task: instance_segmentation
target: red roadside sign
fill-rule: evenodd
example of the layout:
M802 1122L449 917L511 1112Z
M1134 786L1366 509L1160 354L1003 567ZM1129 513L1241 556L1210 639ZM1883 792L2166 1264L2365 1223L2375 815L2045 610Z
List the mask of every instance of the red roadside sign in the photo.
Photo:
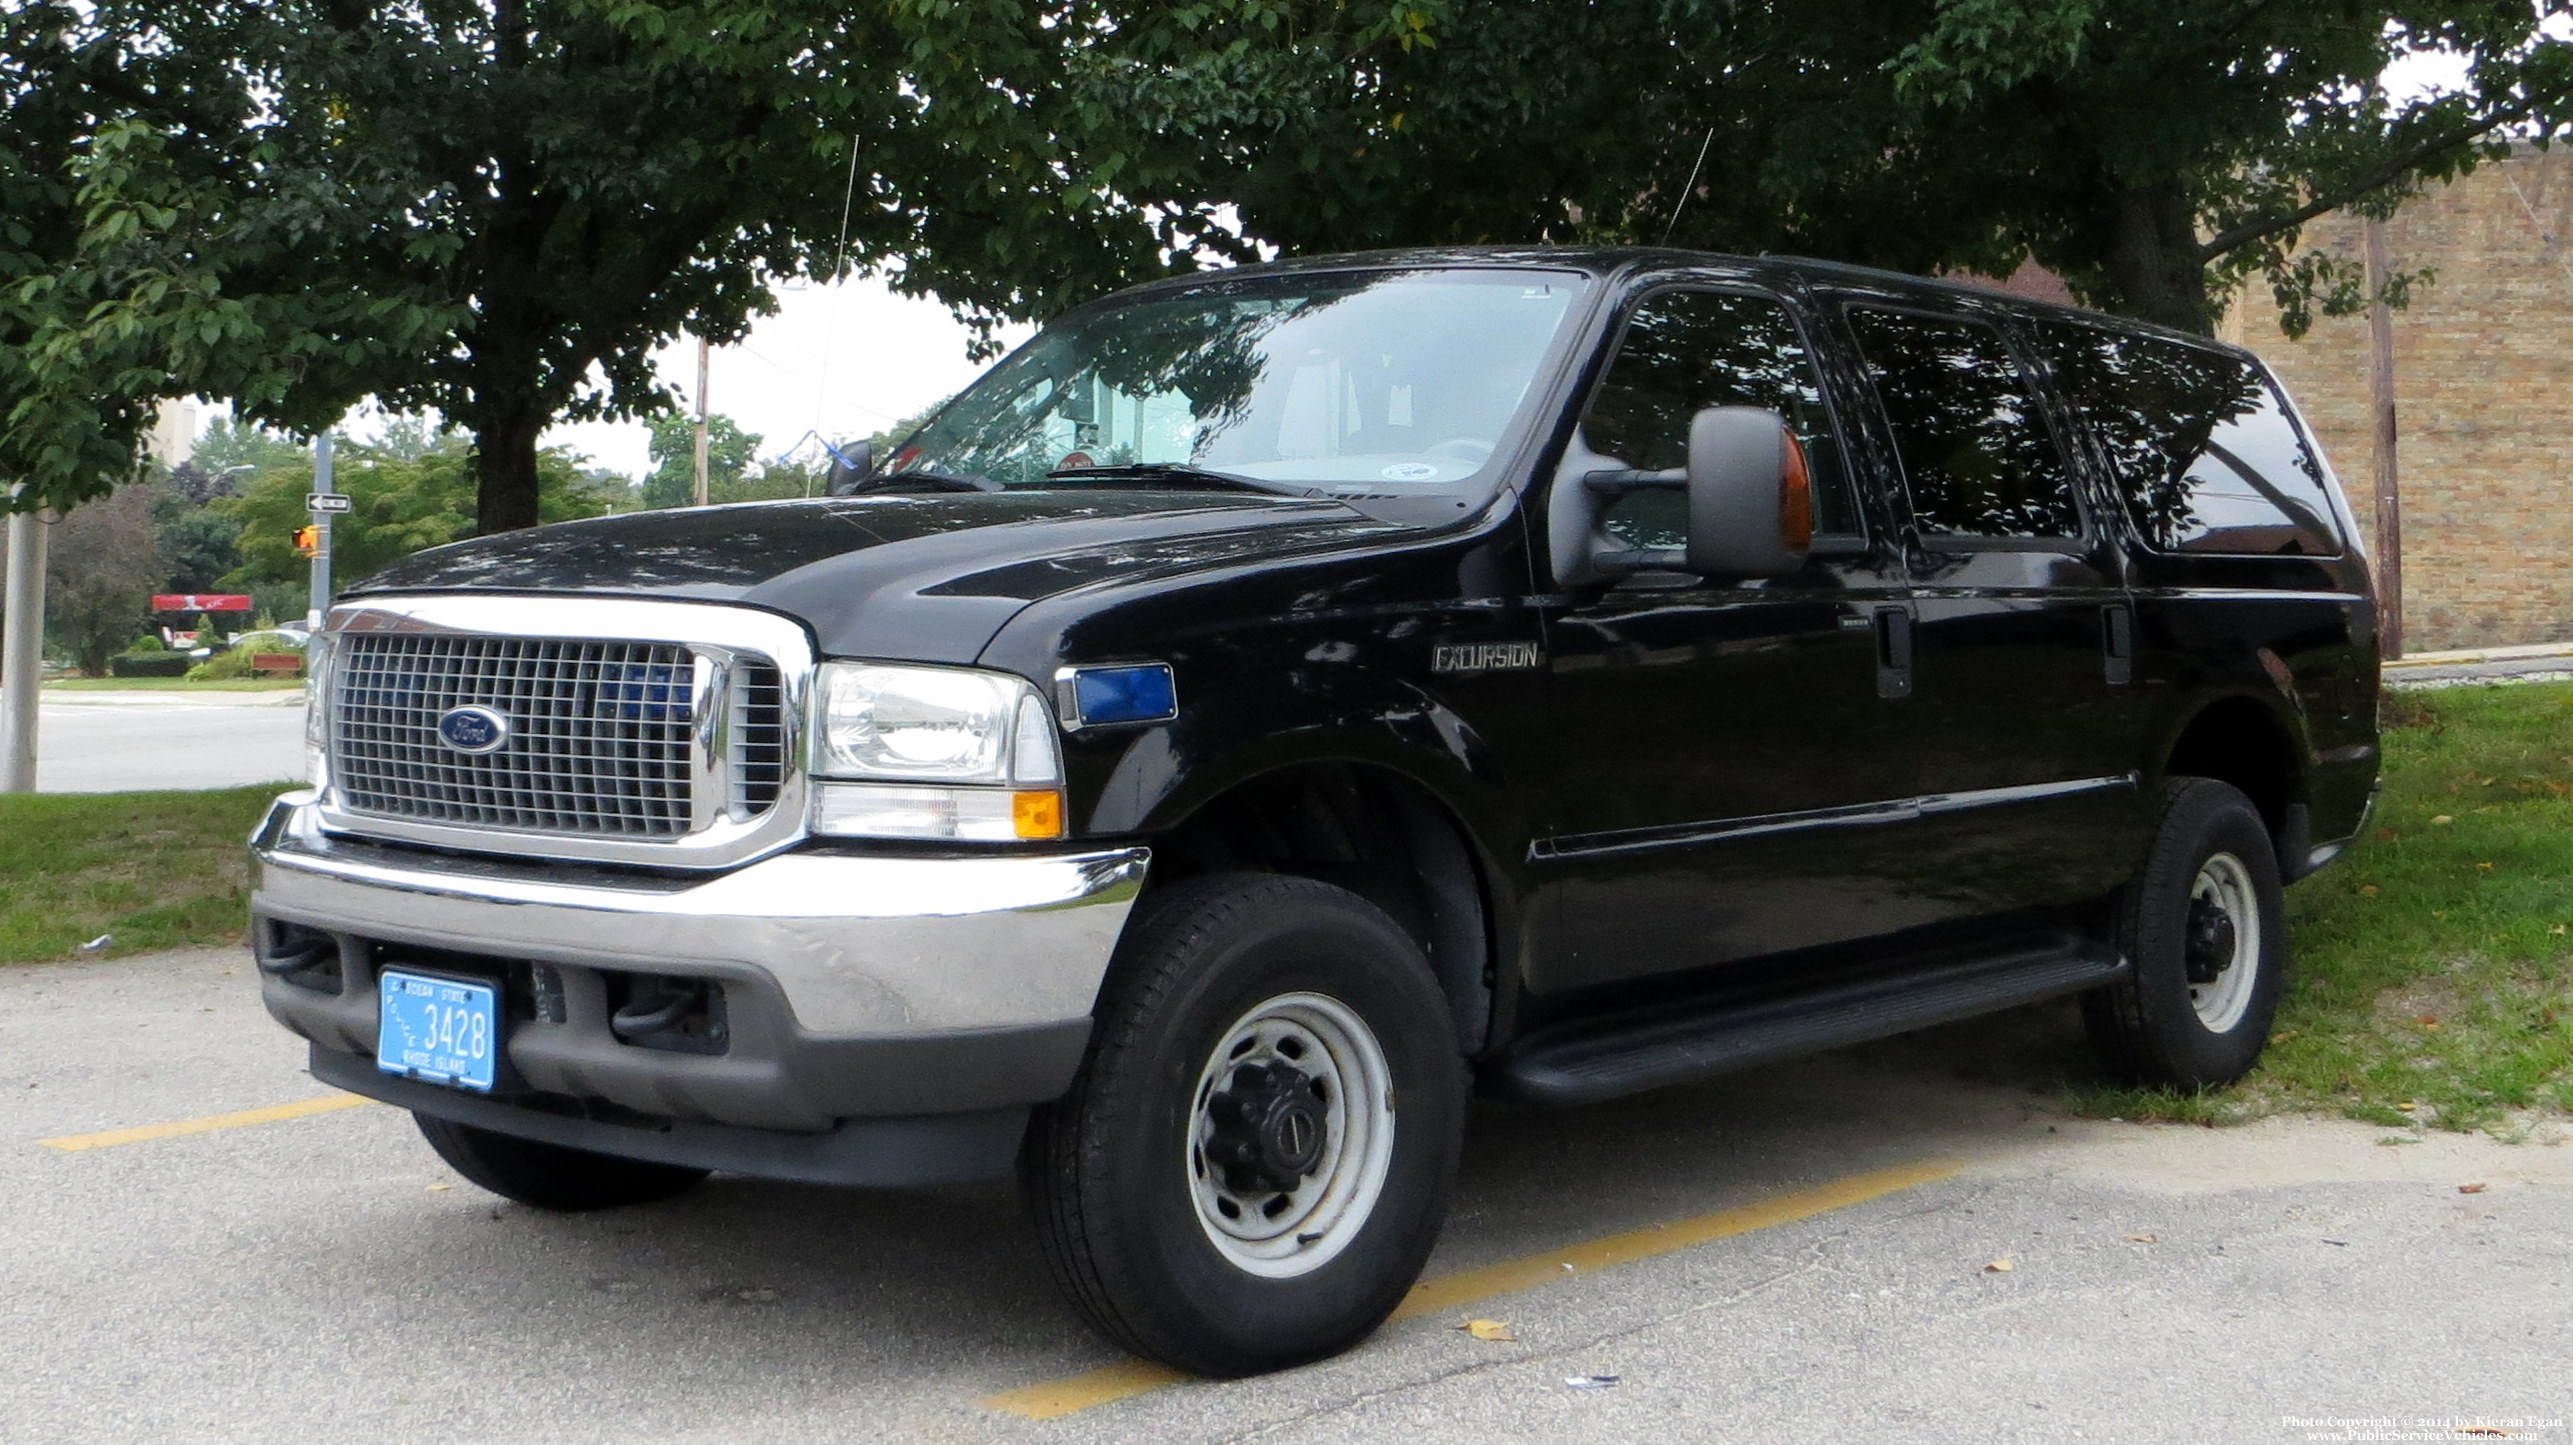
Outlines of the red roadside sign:
M253 609L253 597L246 594L155 594L150 601L153 611L198 612L246 612Z

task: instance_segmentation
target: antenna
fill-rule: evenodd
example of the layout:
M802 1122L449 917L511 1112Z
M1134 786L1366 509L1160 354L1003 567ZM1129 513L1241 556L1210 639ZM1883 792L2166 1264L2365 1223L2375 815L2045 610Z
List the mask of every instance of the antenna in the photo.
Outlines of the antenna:
M1710 150L1715 127L1712 123L1708 129L1686 184L1683 188L1666 227L1662 242L1665 247L1670 244L1678 220L1694 190L1706 157Z
M860 151L860 136L853 130L845 183L843 205L830 280L833 312L844 312L843 294L847 239L853 208L855 178ZM816 369L813 417L817 437L827 397L827 389L833 355L840 343L840 327L833 323L827 326L821 357Z

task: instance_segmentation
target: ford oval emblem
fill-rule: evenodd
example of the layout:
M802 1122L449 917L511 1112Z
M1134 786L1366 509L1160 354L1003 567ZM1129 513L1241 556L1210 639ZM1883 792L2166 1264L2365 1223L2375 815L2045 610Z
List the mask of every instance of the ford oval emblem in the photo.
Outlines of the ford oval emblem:
M436 726L438 737L445 746L462 753L480 755L495 752L505 745L510 735L510 722L506 716L490 708L479 706L461 706L450 710L440 716Z

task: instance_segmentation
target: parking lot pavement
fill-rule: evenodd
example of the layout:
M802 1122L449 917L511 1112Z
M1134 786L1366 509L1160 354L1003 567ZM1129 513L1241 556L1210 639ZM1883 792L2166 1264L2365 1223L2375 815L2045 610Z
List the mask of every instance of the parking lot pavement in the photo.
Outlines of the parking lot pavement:
M41 792L87 792L235 787L298 779L304 775L302 691L221 693L90 692L50 690L39 697L37 782Z
M2446 1136L2393 1145L2374 1127L2285 1121L2223 1131L2071 1121L2030 1091L1982 1081L2001 1057L2068 1046L2069 1012L2048 1009L1589 1111L1481 1110L1452 1220L1431 1274L1454 1296L1337 1360L1259 1380L1146 1389L1055 1300L1013 1198L1002 1188L881 1196L722 1178L672 1203L599 1216L550 1216L497 1201L452 1176L389 1108L272 1109L334 1096L302 1075L300 1048L263 1016L246 961L227 949L0 971L0 1389L13 1439L1368 1441L2280 1441L2318 1438L2299 1419L2501 1417L2515 1438L2567 1441L2573 1394L2561 1344L2573 1328L2573 1148L2555 1123L2518 1146ZM1453 1328L1471 1316L1506 1322L1515 1341L1486 1341ZM1053 1419L998 1408L1051 1383Z

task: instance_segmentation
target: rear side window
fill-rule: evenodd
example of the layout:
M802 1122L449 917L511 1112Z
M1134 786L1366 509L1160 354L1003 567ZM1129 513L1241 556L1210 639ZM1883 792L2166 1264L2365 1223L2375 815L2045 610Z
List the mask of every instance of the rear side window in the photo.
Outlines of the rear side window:
M1888 310L1857 309L1849 317L1897 448L1919 527L1926 534L1998 538L2070 538L2082 531L2071 473L2034 397L2033 389L1997 328L1979 321Z
M2092 327L2057 323L2040 328L2041 343L2064 391L2101 448L2146 544L2164 552L2330 556L2340 550L2323 470L2291 420L2280 397L2255 364L2243 359L2160 338L2121 336Z
M1815 364L1796 324L1780 303L1767 297L1715 291L1675 290L1650 295L1630 317L1615 357L1582 419L1582 438L1588 450L1637 470L1674 470L1686 465L1689 424L1701 408L1751 405L1780 413L1806 449L1820 534L1849 534L1861 531ZM1601 524L1632 546L1675 549L1686 542L1686 497L1677 492L1636 492L1619 498Z

